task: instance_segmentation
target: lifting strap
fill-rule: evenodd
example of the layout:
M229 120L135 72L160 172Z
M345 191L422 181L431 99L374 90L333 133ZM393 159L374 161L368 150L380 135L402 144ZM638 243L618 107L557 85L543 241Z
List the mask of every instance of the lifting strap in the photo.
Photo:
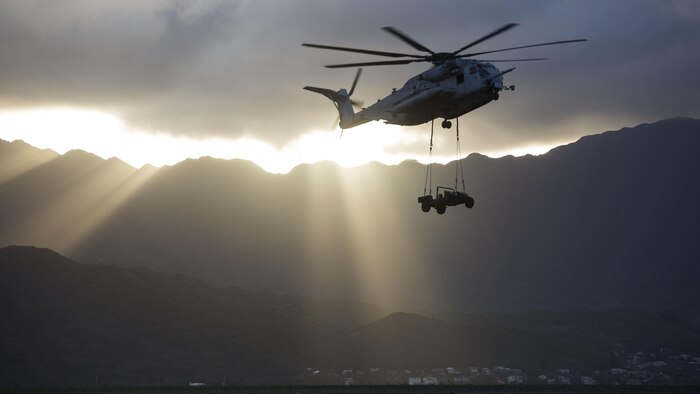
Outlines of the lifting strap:
M431 122L430 146L429 149L429 160L428 165L426 171L426 176L423 195L427 195L426 193L428 189L428 184L430 184L430 195L432 195L432 160L433 142L434 122L434 118Z
M458 191L460 176L461 180L462 192L466 193L465 179L461 155L461 151L459 131L459 117L455 118L456 124L456 149L455 172L455 185L454 189ZM432 158L434 130L434 118L431 122L431 128L429 152L429 161L426 170L426 174L423 195L429 195L426 193L432 194L432 166L433 168Z
M462 164L459 131L459 117L456 118L456 153L457 155L455 165L455 190L458 190L458 178L461 173L462 192L466 193L466 189L464 176L464 172Z

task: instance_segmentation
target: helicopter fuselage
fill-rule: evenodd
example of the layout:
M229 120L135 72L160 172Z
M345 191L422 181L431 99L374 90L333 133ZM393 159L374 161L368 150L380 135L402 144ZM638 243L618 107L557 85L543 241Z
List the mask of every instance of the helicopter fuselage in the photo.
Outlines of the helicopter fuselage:
M410 79L399 89L394 89L392 93L368 107L354 114L350 122L341 122L341 128L350 128L374 120L382 120L386 123L407 126L423 124L436 118L452 119L474 110L498 98L498 94L503 88L503 73L490 63L471 60L459 60L442 63Z

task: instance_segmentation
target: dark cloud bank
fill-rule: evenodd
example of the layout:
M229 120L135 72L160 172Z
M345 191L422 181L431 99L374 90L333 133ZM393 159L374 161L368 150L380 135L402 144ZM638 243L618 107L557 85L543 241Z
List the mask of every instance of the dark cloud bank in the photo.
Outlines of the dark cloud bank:
M505 57L549 56L548 62L521 63L507 81L519 87L513 95L467 116L465 123L485 130L474 138L473 146L488 151L535 141L571 139L585 131L678 115L699 116L697 93L700 55L696 49L700 36L699 10L696 2L609 1L577 2L461 2L455 1L423 2L371 1L203 2L185 1L139 2L29 1L0 3L0 84L0 104L4 109L58 105L93 108L115 113L133 127L182 135L239 137L244 134L279 145L311 129L325 129L335 115L331 106L300 88L308 83L336 88L350 84L353 70L324 70L323 64L367 59L362 55L301 48L302 41L399 51L413 50L378 29L386 25L397 26L427 46L439 50L452 50L506 22L520 22L520 28L480 45L480 50L569 38L589 38L589 43L512 52ZM418 65L367 69L356 94L371 102L426 67Z

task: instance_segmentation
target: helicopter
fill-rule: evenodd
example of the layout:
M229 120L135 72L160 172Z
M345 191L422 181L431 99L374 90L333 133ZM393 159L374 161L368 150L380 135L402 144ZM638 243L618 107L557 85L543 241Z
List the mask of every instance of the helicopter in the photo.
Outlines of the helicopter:
M451 120L499 99L499 92L506 90L515 90L515 85L507 86L503 84L503 76L513 71L514 67L501 71L492 64L498 62L513 62L546 60L546 58L532 58L501 60L478 60L471 57L526 48L588 41L584 39L576 39L518 46L503 49L463 53L468 49L516 27L518 23L508 23L453 52L434 52L394 27L383 27L382 30L396 37L417 50L428 54L409 54L315 44L303 43L302 46L316 48L396 58L403 58L397 60L379 61L326 65L327 68L338 68L393 65L400 65L418 62L430 62L433 67L411 78L399 89L393 89L391 93L370 106L355 112L353 106L360 104L350 98L354 92L362 71L359 67L349 91L345 89L336 90L310 86L302 88L323 95L332 101L338 111L340 120L339 125L341 129L349 129L371 121L383 121L388 124L407 126L419 125L440 118L444 119L441 124L443 128L448 129L452 126Z

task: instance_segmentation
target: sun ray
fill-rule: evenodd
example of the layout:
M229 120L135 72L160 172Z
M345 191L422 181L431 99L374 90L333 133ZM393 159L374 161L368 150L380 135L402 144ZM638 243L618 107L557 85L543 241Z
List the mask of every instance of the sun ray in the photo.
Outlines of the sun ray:
M56 158L37 168L25 177L16 181L25 183L23 190L31 190L39 196L50 193L50 198L34 197L34 202L28 206L31 210L24 212L13 231L13 242L23 244L34 244L49 247L63 253L70 254L81 241L144 184L155 171L151 166L138 171L116 160L101 161L83 152L74 152L67 155Z
M107 220L141 188L147 183L152 176L156 173L157 169L153 167L144 167L122 180L111 189L107 190L98 197L89 202L82 211L78 213L73 231L63 241L63 246L69 255L80 249L84 241L101 225Z
M38 150L20 141L8 142L0 141L0 186L17 178L37 167L55 158L57 153L47 150Z

